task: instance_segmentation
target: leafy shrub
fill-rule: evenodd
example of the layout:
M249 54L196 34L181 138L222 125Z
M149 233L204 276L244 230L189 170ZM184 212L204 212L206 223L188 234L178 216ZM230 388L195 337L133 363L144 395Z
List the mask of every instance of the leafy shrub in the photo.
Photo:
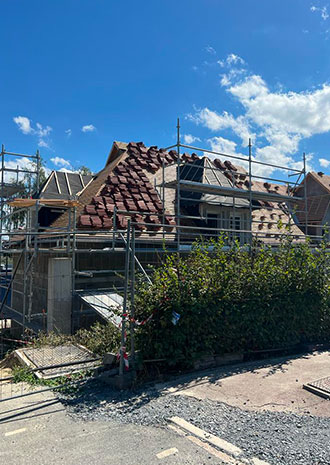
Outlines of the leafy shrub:
M160 267L154 270L152 285L139 283L136 299L136 316L141 320L153 315L148 324L139 327L137 331L137 345L144 358L164 358L170 363L188 365L204 354L219 354L245 350L274 348L303 342L329 339L330 329L329 261L324 243L314 251L307 243L293 246L289 239L284 239L279 248L275 251L266 246L249 251L241 249L237 243L228 251L224 251L224 241L220 239L209 243L197 243L186 257L180 257L176 254L168 255ZM173 310L181 316L176 326L172 322Z
M108 352L112 352L117 351L120 345L120 330L111 323L105 324L101 324L97 322L89 329L81 329L74 335L74 341L84 346L88 349L95 354L99 355L103 355Z
M56 346L73 343L76 343L84 346L96 355L102 355L108 352L117 351L120 345L120 331L110 323L104 324L97 322L88 329L80 329L73 335L64 335L53 332L49 332L48 334L40 333L36 339L34 339L34 347L51 346Z

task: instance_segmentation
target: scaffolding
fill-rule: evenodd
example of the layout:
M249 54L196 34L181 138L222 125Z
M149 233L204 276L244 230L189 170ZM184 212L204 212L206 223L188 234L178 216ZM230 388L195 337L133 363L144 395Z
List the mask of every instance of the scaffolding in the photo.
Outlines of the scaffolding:
M20 325L23 335L26 329L36 332L49 329L49 317L47 310L47 286L41 282L48 271L46 265L51 257L70 259L70 272L67 277L71 283L71 329L80 327L82 319L99 307L100 312L109 310L103 302L94 303L94 310L87 308L80 297L95 291L122 295L120 306L121 316L122 343L121 372L125 361L124 355L126 315L130 312L130 325L132 332L134 327L134 309L135 275L138 270L149 281L148 264L157 262L159 256L165 253L178 252L182 254L189 252L198 238L209 239L224 235L229 238L228 244L239 239L242 246L250 250L254 241L269 240L269 244L276 247L283 235L291 235L297 242L306 240L308 228L308 219L306 175L306 158L304 153L301 170L258 161L254 156L252 142L250 138L247 156L232 155L181 143L179 118L177 124L177 142L163 151L175 150L176 160L171 163L163 164L155 187L163 203L162 221L154 227L152 234L145 231L145 223L132 220L137 211L114 209L112 230L98 229L82 230L77 228L77 213L78 203L74 200L68 202L59 201L58 205L68 212L67 226L61 228L45 227L40 230L38 223L38 209L51 204L45 199L25 200L20 204L11 201L16 191L5 190L5 176L2 170L1 231L1 259L11 257L14 265L10 280L4 287L6 291L1 303L0 314L2 321L12 320ZM231 212L225 223L211 225L207 214L188 214L183 211L183 206L190 202L199 205L201 195L211 196L217 205L217 199L221 199L221 205ZM18 231L3 230L4 219L16 212L3 213L15 207L26 212L25 229ZM243 165L234 169L229 163L225 170L213 164L200 164L201 156L186 162L183 150L222 160L233 160ZM281 215L288 219L288 227L276 229L277 221L267 221L253 216L259 210L258 202L262 202L264 210L279 211ZM15 172L18 186L19 173L29 173L36 176L37 192L39 187L40 155L30 156L8 153L2 148L2 167L5 168L4 155L27 157L35 161L36 170L32 172L17 168ZM224 175L231 181L226 185L199 182L190 179L187 175L192 170L201 171L212 180ZM269 192L253 187L255 183L280 183L283 187L282 192ZM297 212L304 216L304 231L292 230L291 220ZM260 174L260 167L286 174L275 178ZM174 204L172 213L166 213L169 191L174 192ZM11 289L15 299L20 301L20 309L9 303L6 298ZM117 214L124 214L128 220L127 227L120 227L117 221ZM236 213L243 205L245 213L244 221L236 224ZM303 197L295 196L297 185L304 185ZM266 231L257 228L261 224L266 224ZM240 178L245 180L245 189L240 184ZM172 218L172 222L165 221L166 217ZM297 203L302 210L294 209ZM269 228L268 224L273 225L275 229ZM8 238L5 246L4 235Z
M10 237L14 219L21 215L20 221L24 224L25 231L29 231L32 225L31 212L24 209L17 209L10 206L10 201L18 195L31 196L34 190L39 191L41 160L39 150L34 155L11 152L6 150L3 144L1 148L0 187L0 262L1 266L0 289L1 294L0 313L0 326L2 334L11 318L6 318L3 313L4 308L11 305L10 296L12 288L12 279L17 270L11 269L12 255L5 253L5 245ZM27 275L33 264L33 255L30 258L27 253L28 248L27 242L20 254L17 269L22 260L23 260L26 271L26 278L24 281L24 295L31 294L32 299L32 278L29 290ZM37 231L37 225L33 228Z

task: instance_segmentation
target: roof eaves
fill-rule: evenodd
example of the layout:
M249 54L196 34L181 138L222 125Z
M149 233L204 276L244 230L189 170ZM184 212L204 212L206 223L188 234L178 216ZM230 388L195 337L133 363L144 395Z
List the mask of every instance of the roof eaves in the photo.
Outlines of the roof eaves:
M109 164L122 153L127 150L127 143L118 141L114 141L110 151L106 162L106 166Z

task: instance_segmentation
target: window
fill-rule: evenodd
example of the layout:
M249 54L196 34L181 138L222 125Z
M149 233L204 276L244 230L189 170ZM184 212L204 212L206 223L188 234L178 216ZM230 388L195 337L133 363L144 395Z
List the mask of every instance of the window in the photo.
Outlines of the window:
M210 231L205 231L208 237L216 238L223 232L230 240L234 240L238 239L240 243L244 243L247 239L247 234L242 232L241 231L246 229L247 213L243 211L241 212L236 212L234 216L231 211L229 210L224 210L217 213L206 213L206 224ZM238 231L232 233L231 231Z

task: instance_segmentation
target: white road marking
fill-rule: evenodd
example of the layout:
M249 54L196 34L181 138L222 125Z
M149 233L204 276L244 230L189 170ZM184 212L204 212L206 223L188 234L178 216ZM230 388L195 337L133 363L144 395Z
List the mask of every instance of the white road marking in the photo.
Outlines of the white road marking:
M243 451L239 448L232 444L214 435L210 434L199 428L193 425L181 418L177 417L171 417L170 421L180 427L203 440L205 440L210 443L214 446L233 456L237 457L238 456L243 455Z
M269 465L269 463L261 460L255 457L253 458L252 459L253 465Z
M216 449L209 444L194 436L189 435L185 437L192 442L205 450L209 453L220 459L226 464L235 465L246 465L246 462L243 463L223 452Z
M227 464L238 465L250 464L257 465L270 465L270 464L256 457L253 457L249 460L245 458L242 450L236 446L218 437L208 433L201 429L196 427L183 419L179 417L173 417L168 420L174 424L168 426L181 436L183 436L195 444L201 447L205 450L219 458Z
M178 449L174 447L163 451L157 454L156 455L158 459L162 459L174 454L178 452Z
M189 434L178 427L174 425L168 425L169 428L174 431L179 435L184 437L205 450L209 453L220 459L224 463L230 465L246 465L247 462L244 459L244 463L239 461L223 452L216 449L206 442L203 441L194 436L189 435ZM254 464L257 465L259 464Z
M19 429L5 433L5 437L6 437L22 433L27 430L25 429L27 428L22 428L20 429Z

